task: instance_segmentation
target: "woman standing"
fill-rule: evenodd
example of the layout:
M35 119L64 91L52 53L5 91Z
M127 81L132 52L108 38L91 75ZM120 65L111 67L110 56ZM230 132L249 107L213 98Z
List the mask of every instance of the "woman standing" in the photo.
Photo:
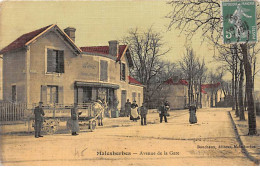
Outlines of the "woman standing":
M131 104L131 113L130 120L136 121L140 119L137 109L138 109L138 104L137 106L136 101L132 101L134 102Z
M78 116L79 116L77 103L74 103L74 107L71 109L71 113L72 127L72 135L78 135L77 133L79 130Z
M196 112L196 108L195 104L191 104L189 108L189 111L190 115L189 120L190 124L198 123L197 122Z

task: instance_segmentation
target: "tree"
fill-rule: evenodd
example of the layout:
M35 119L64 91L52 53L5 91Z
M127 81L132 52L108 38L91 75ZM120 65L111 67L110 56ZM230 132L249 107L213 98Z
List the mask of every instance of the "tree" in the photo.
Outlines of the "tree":
M135 29L131 29L128 33L128 35L124 38L123 42L128 45L129 45L131 54L133 61L134 67L130 71L131 76L135 77L139 81L146 86L144 90L144 98L145 102L149 103L149 99L150 99L152 94L154 94L154 90L159 89L159 87L151 85L158 80L157 76L161 74L165 65L165 62L161 61L161 57L167 54L171 49L163 50L164 44L162 40L162 37L160 33L156 32L151 28L145 31L141 31L137 28Z
M203 74L204 73L199 71L203 71L203 67L205 66L199 63L199 59L196 57L194 52L192 48L188 47L186 49L186 53L183 58L182 61L179 62L179 64L184 75L186 75L185 78L186 79L188 80L188 103L189 105L194 102L195 102L195 98L194 93L196 94L197 93L201 91L198 91L198 74L201 73ZM198 99L197 97L196 102L197 104ZM201 70L199 70L199 65L200 67Z
M204 81L205 83L206 77L207 67L205 66L205 62L203 57L203 60L198 62L198 68L197 79L199 79L199 105L201 109L202 107L202 96L201 89L202 91L201 86Z
M220 1L212 0L194 0L188 1L176 0L172 0L167 3L173 7L171 12L167 16L170 20L169 28L170 30L173 26L178 29L185 33L187 38L192 38L195 33L201 33L204 38L210 39L214 39L217 44L221 37L222 26L221 25L221 8ZM254 108L253 90L252 89L253 85L252 72L251 65L248 59L247 50L247 44L239 44L242 50L243 56L244 66L246 78L246 89L248 105L248 109L249 135L256 135L256 122Z

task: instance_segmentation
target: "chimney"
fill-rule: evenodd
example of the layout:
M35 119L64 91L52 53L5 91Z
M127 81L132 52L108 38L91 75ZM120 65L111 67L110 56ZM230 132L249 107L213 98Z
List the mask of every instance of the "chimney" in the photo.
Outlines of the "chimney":
M109 54L113 56L118 56L119 50L119 45L118 41L114 40L110 40L112 41L109 41Z
M66 27L68 28L64 29L64 31L73 41L74 43L75 41L75 33L76 29L73 27Z

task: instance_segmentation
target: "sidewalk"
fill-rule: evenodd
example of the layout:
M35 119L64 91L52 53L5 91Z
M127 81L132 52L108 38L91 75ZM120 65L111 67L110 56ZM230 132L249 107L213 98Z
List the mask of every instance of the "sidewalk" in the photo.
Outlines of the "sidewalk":
M246 111L245 114L246 121L240 121L238 116L237 118L234 111L230 111L231 116L236 126L238 134L242 143L245 148L246 154L255 161L259 164L260 158L260 116L256 116L257 135L253 136L248 136L248 114Z

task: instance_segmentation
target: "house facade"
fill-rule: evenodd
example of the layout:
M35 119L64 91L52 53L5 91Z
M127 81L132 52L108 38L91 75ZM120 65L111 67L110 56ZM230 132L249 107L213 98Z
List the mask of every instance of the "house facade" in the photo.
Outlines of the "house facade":
M188 108L189 101L188 90L188 83L186 80L180 79L177 81L175 81L171 78L164 82L162 91L165 98L170 104L171 105L171 109L181 109ZM217 84L202 84L201 86L201 90L200 92L193 90L193 101L190 101L197 104L198 107L201 104L202 109L203 108L216 107L217 103L221 101L221 97L223 101L223 95L222 91L220 87L220 83L215 83Z
M122 110L127 99L131 101L136 100L140 105L143 101L143 86L137 81L129 76L129 68L133 65L130 53L127 45L121 45L116 41L109 41L109 46L79 47L74 43L76 28L68 27L64 31L54 24L23 35L2 50L1 53L3 56L3 100L13 102L24 102L29 105L42 101L45 105L60 104L87 103L98 99L104 99L110 105L115 101L119 102L118 108Z

